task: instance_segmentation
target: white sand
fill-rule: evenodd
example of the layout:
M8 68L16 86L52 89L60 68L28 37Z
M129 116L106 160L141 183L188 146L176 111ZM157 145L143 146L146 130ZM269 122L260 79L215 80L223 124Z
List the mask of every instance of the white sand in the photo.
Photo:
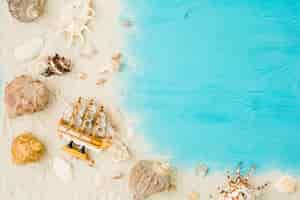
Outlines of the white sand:
M63 35L57 33L57 25L62 3L70 1L52 0L48 2L45 15L34 23L24 24L18 22L9 16L6 1L2 0L0 4L0 60L2 80L9 81L17 75L26 73L43 80L52 91L51 103L45 111L11 120L3 116L4 122L0 136L0 199L11 200L51 200L55 199L84 200L131 200L127 186L128 172L136 160L143 158L151 158L150 147L144 143L141 135L132 134L132 129L127 129L129 118L126 114L120 112L120 107L122 100L122 94L126 89L126 85L118 80L118 73L108 77L109 81L103 86L96 86L96 80L101 77L98 72L110 63L112 55L122 51L125 39L122 35L122 27L118 19L122 8L119 0L97 0L95 4L97 17L91 25L91 32L86 34L87 43L93 44L98 49L98 54L90 59L80 57L80 45L68 49ZM98 153L92 155L96 162L96 166L92 168L80 161L72 159L63 153L61 149L64 143L56 137L56 123L66 104L79 96L86 96L95 97L102 101L111 110L122 137L127 141L135 156L133 160L120 163L113 163L109 152ZM177 182L177 192L164 193L153 197L152 199L176 199L181 200L186 199L186 195L193 191L199 192L201 199L206 199L215 191L217 186L223 183L224 178L221 173L211 174L204 179L195 176L193 172L179 172ZM10 147L12 139L19 133L30 130L43 141L47 147L47 154L42 162L24 166L16 166L11 162ZM60 77L42 78L38 75L39 63L45 56L51 55L57 52L71 59L75 66L72 73ZM45 41L45 46L38 58L27 62L17 62L13 54L14 48L34 37L42 37ZM51 163L55 156L63 157L70 161L73 167L73 182L65 183L55 176ZM271 200L300 200L300 192L290 195L277 193L271 188L262 199ZM278 179L282 173L274 172L257 177L257 182L262 183L266 180L272 181ZM113 181L111 177L121 172L125 174L125 178ZM88 74L87 80L82 80L78 78L81 71Z

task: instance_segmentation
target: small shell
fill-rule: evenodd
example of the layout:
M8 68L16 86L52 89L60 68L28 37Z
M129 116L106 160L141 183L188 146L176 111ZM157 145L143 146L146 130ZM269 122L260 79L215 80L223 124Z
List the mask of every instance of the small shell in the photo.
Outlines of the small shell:
M112 177L113 180L118 180L123 178L124 176L125 175L121 172L117 172L117 174L113 176Z
M94 45L92 44L86 44L80 51L80 55L81 57L90 58L94 56L98 53L98 51Z
M189 195L188 193L187 200L199 200L200 198L200 196L198 192L191 192Z
M79 75L78 75L80 80L86 80L88 77L87 73L81 72L80 71Z
M295 178L288 176L284 176L280 178L275 185L275 189L279 192L284 193L292 193L296 192L297 188L297 182Z
M120 71L121 64L122 60L122 54L120 53L116 53L116 54L112 56L112 71L116 72Z
M99 85L103 85L108 81L106 79L100 78L102 79L98 79L96 82L96 85L101 86Z
M71 60L64 57L62 57L58 54L55 54L55 56L49 56L47 60L48 67L47 68L42 74L43 76L48 77L54 75L62 75L66 73L71 72L72 68L72 65Z
M62 181L67 182L71 181L73 176L72 173L72 166L64 159L59 157L55 157L53 161L53 169L57 177L59 177Z
M199 176L203 178L206 177L209 171L209 169L207 165L203 164L200 164L196 167L195 172L196 176Z
M21 22L27 23L33 21L42 15L44 10L45 4L45 0L7 0L9 9L9 11L14 18Z
M24 42L23 44L15 48L14 53L15 58L19 61L26 61L31 60L39 56L42 49L43 49L44 45L44 41L42 38L36 37Z

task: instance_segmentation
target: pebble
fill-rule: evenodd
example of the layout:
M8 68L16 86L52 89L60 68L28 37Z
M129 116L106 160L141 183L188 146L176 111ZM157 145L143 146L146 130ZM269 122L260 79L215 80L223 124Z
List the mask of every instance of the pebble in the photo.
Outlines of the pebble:
M42 49L43 49L44 45L44 41L42 38L38 37L36 37L24 42L24 43L16 47L14 51L14 55L17 61L28 61L33 59L39 56Z
M294 178L290 176L282 176L275 184L275 186L274 184L276 190L281 193L292 193L296 192L297 188L297 180Z
M68 182L72 180L73 176L73 171L72 167L70 163L64 159L59 157L55 157L53 160L53 169L57 177L61 179L64 182Z

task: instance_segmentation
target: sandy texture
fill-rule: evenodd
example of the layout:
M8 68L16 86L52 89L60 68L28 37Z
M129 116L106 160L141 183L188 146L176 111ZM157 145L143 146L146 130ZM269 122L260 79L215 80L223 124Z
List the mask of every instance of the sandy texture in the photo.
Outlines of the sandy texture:
M76 41L77 45L72 48L67 48L67 43L62 34L58 34L57 24L62 3L71 1L52 0L47 3L45 14L35 22L28 24L19 23L9 15L6 1L0 1L0 54L1 74L5 84L16 76L22 74L28 74L45 82L51 91L51 98L49 107L44 111L15 119L8 119L2 111L3 125L0 134L0 171L0 198L7 200L51 200L55 199L84 200L132 200L128 190L128 175L131 168L138 159L156 158L151 155L149 146L144 143L140 135L132 134L133 129L128 128L132 121L127 113L120 112L123 92L126 88L126 84L119 82L117 73L103 77L98 73L104 70L111 62L113 55L121 51L124 46L122 35L122 27L118 19L122 8L120 0L99 0L95 1L96 19L90 24L91 32L84 35L88 44L92 44L97 50L97 54L90 58L80 56L80 42ZM96 165L93 169L85 163L70 158L60 150L65 143L56 137L57 122L66 105L79 96L95 97L104 103L109 109L112 114L121 136L129 145L135 156L133 160L120 163L113 163L110 151L91 155L96 159ZM178 177L177 192L166 193L155 196L150 199L168 199L181 200L185 199L189 193L195 191L200 193L200 199L208 199L209 195L215 191L217 186L223 183L223 174L211 174L204 179L195 176L193 172L179 172ZM11 160L10 147L12 140L18 132L30 131L40 138L45 144L47 149L46 155L41 162L20 167L13 164ZM60 76L54 76L47 78L43 78L39 74L44 67L40 62L46 57L56 52L71 59L74 64L74 70L70 73ZM44 46L40 56L32 60L24 62L15 61L14 49L25 41L37 37L41 37L44 41ZM52 159L57 156L63 157L72 164L73 172L73 181L66 183L55 176L52 167ZM268 200L300 200L300 193L290 195L280 194L271 189L264 198ZM265 180L274 180L280 177L279 173L271 173L258 178L259 184ZM107 78L107 82L102 86L98 84L102 78ZM125 174L122 178L118 180L111 178L120 174Z

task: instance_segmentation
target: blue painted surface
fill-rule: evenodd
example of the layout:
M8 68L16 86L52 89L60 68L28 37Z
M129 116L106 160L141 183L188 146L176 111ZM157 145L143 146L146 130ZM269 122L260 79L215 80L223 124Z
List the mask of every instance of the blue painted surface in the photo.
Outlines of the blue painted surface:
M130 37L129 47L137 58L139 64L137 73L127 72L130 86L126 104L131 110L145 116L141 129L154 145L158 152L174 154L177 164L193 164L202 160L215 163L220 166L231 165L241 160L255 163L265 167L278 167L295 169L300 166L300 1L272 0L268 1L258 0L227 0L223 1L207 0L127 0L136 17L135 22L139 32L135 35Z

